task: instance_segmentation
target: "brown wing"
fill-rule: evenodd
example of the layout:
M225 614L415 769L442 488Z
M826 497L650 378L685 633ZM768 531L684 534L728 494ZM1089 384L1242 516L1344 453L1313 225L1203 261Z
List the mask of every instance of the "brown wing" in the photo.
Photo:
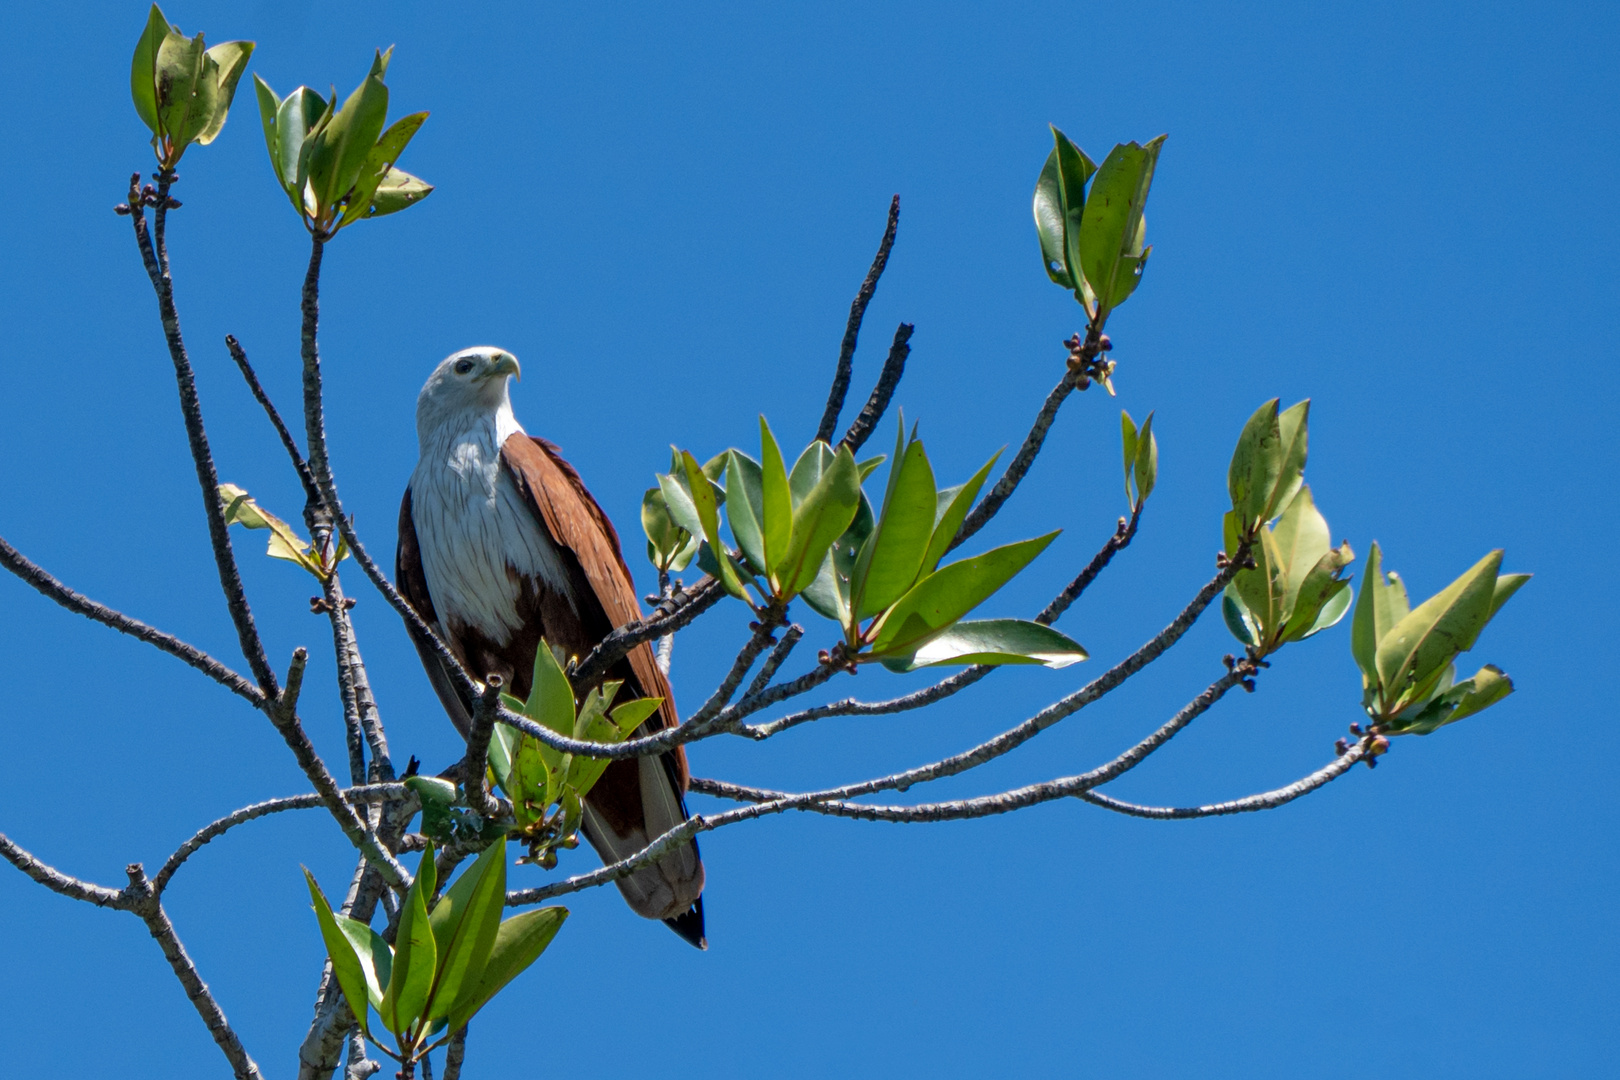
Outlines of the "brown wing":
M398 525L395 583L396 589L426 623L443 634L429 591L412 514L412 492L408 487L403 496ZM465 739L470 734L472 703L461 696L432 645L407 622L407 631L418 653L431 684L452 722Z
M562 631L576 627L585 636L578 649L581 656L615 628L640 618L641 611L615 529L576 473L553 444L516 433L502 447L503 462L568 565L580 606L572 622L553 607L544 604L540 613L549 639L576 650ZM583 832L606 861L623 860L687 818L683 797L690 778L684 748L677 747L658 756L612 762L587 797ZM706 948L701 898L705 873L695 841L618 882L630 906L645 916L663 919L689 942ZM643 726L641 732L660 730L679 723L672 692L649 643L637 647L609 673L627 684L620 696L659 696L664 704ZM529 670L523 667L518 682L526 695ZM537 643L527 645L530 659Z

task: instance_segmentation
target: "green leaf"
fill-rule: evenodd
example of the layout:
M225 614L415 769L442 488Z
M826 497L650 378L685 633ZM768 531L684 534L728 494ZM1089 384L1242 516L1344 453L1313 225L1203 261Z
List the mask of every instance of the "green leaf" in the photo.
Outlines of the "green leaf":
M1134 469L1136 485L1138 493L1137 500L1133 507L1142 506L1156 486L1157 456L1157 443L1152 427L1154 413L1150 411L1143 423L1138 436L1135 454Z
M1257 645L1262 640L1262 631L1259 625L1236 591L1234 583L1229 582L1222 594L1222 616L1229 630L1241 643L1247 646Z
M739 451L733 450L727 453L726 480L728 517L733 537L755 572L763 574L768 572L764 538L760 524L763 510L762 470L760 465Z
M791 543L775 570L781 597L795 595L814 581L831 547L848 529L856 516L861 500L860 478L852 455L847 447L840 445L832 464L792 514Z
M562 735L572 737L576 719L574 695L571 685L559 661L546 639L542 638L537 649L532 669L531 692L521 711L523 715Z
M317 130L328 113L329 105L318 93L307 87L299 86L278 104L275 123L275 144L270 148L273 167L282 186L300 214L306 213L303 165L305 149L310 133ZM261 111L264 103L261 95Z
M436 947L425 900L434 887L433 850L430 842L423 854L416 877L403 900L396 935L393 964L387 989L377 1012L385 1028L397 1036L405 1035L421 1018L433 983L437 959Z
M368 151L349 197L348 205L339 223L340 227L366 216L372 216L374 208L374 195L390 173L394 163L428 117L428 112L420 112L403 117L387 128L373 147Z
M316 134L308 164L308 176L322 214L330 210L354 187L367 156L378 141L385 125L389 92L379 75L368 75L337 111L327 125Z
M360 964L365 981L365 992L372 1009L379 1008L391 975L392 949L381 935L366 924L343 915L334 915L335 923L354 949Z
M1487 621L1494 618L1503 605L1531 578L1532 574L1520 573L1499 574L1497 578Z
M157 5L153 4L146 24L134 50L131 68L131 89L134 106L142 122L158 137L162 133L156 101L156 62L159 49L171 32L170 24Z
M806 603L818 613L836 622L845 629L847 636L853 640L855 625L850 609L851 578L859 552L875 525L875 517L869 500L862 491L854 520L846 531L831 547L824 559L816 577L801 593Z
M690 452L680 451L681 458L687 481L687 489L696 512L702 534L707 541L716 561L720 581L730 594L747 602L748 598L729 554L721 544L718 533L718 509L712 485ZM666 498L670 494L666 488Z
M1058 159L1058 169L1064 216L1065 261L1075 294L1089 316L1095 312L1096 300L1094 284L1085 279L1081 254L1082 224L1087 182L1094 179L1097 166L1072 142L1053 126L1054 150Z
M379 184L370 201L370 206L365 214L366 218L378 217L404 210L420 202L435 190L434 186L396 167L389 170Z
M502 837L490 845L435 905L429 921L440 958L427 1009L429 1025L435 1020L448 1016L469 979L476 979L486 966L497 937L504 907L506 886L506 838Z
M1278 417L1281 463L1277 478L1267 501L1261 520L1268 520L1285 511L1302 485L1308 446L1308 415L1310 402L1308 398L1283 411Z
M1247 421L1239 437L1229 469L1229 491L1243 537L1251 538L1266 519L1263 515L1283 467L1283 453L1278 413L1278 399L1272 399L1261 406Z
M814 441L801 453L789 475L789 483L793 506L797 507L815 486L825 471L831 467L835 456L834 451L828 443L818 439ZM862 468L871 462L858 464L858 468ZM880 455L875 461L880 462L884 458ZM861 473L863 481L866 473Z
M1381 549L1375 540L1371 545L1360 595L1353 614L1351 635L1353 656L1363 675L1364 687L1370 690L1379 684L1376 657L1379 643L1398 622L1409 613L1409 604L1405 587L1399 576L1392 572L1385 576L1381 566Z
M1290 573L1289 617L1282 633L1283 640L1295 641L1302 640L1336 623L1348 610L1350 598L1348 581L1339 579L1338 575L1355 557L1347 543L1322 554L1305 574L1297 586L1293 584L1293 566Z
M1231 580L1237 594L1261 628L1261 647L1265 648L1273 644L1283 623L1283 604L1287 588L1286 569L1273 532L1262 527L1250 551L1257 566L1240 572Z
M920 566L920 574L927 574L934 571L946 553L975 501L984 482L1000 455L1000 449L964 484L937 493L936 516L929 541Z
M303 868L323 939L333 966L334 974L356 1018L364 1027L366 1023L368 998L366 976L351 940L340 928L329 904L308 869Z
M276 130L276 119L281 100L264 80L255 73L254 78L256 95L268 154L279 185L285 190L285 184L282 182L278 157L278 140Z
M654 487L644 493L641 511L641 521L649 543L649 560L657 568L666 571L683 569L695 552L697 544L691 534L675 524L661 488Z
M174 146L164 163L172 168L184 150L210 122L217 107L219 90L217 64L208 54L202 33L189 40L179 33L169 33L158 47L155 68L155 105L161 129Z
M902 672L930 666L980 664L1002 665L1019 664L1039 664L1055 670L1089 658L1084 648L1062 633L1043 624L1018 619L990 619L958 622L923 642L910 656L884 659L884 666Z
M1108 312L1132 292L1143 257L1143 211L1164 137L1160 135L1144 146L1133 143L1117 145L1097 170L1085 201L1080 230L1078 262L1097 298L1099 319L1105 319Z
M302 539L287 523L262 508L244 490L233 484L221 484L218 489L221 500L223 517L226 525L239 524L248 529L264 529L270 532L266 553L271 557L295 563L324 582L329 573L314 557L310 544Z
M1044 536L999 547L979 555L950 564L925 577L895 603L878 622L872 648L872 657L909 655L924 641L963 617L1000 588L1034 559L1059 533L1055 531Z
M1078 234L1084 201L1084 186L1096 168L1089 158L1053 125L1054 145L1038 178L1033 201L1033 211L1045 269L1053 282L1078 293L1083 283L1078 279L1080 262L1069 255L1069 233Z
M504 724L498 723L494 727L488 753L488 765L498 785L511 797L515 794L511 776L520 733ZM510 695L502 693L502 702L511 712L522 713L523 703Z
M1332 547L1327 523L1315 505L1309 487L1303 485L1277 521L1273 533L1285 578L1285 590L1282 610L1286 617L1294 608L1294 602L1306 578Z
M449 1015L448 1029L454 1031L459 1029L514 978L534 962L553 939L568 915L568 909L560 907L548 907L519 914L501 924L488 959L482 970L464 981L462 993Z
M781 585L778 573L793 541L794 507L786 469L779 447L762 414L759 421L762 448L761 469L762 508L760 524L765 560L764 572Z
M703 536L703 524L686 482L683 469L671 474L658 474L657 477L666 507L674 523L680 528L694 535Z
M1450 585L1403 617L1377 644L1376 665L1386 709L1397 707L1408 691L1472 646L1489 617L1502 552L1498 549L1488 554Z
M856 617L863 619L885 610L916 583L933 534L937 507L937 494L933 472L921 441L913 438L903 451L897 450L886 495L875 529L862 551L855 570L853 596Z
M233 41L223 43L207 50L207 56L213 61L216 79L216 101L214 110L205 127L196 136L194 141L199 145L207 145L217 137L225 124L238 82L255 47L255 43L250 41Z
M443 778L434 776L415 775L406 777L403 782L404 786L417 794L424 803L431 801L444 805L451 805L457 800L457 788L455 784Z
M1121 421L1122 458L1123 462L1125 489L1128 502L1133 508L1136 504L1135 483L1135 466L1138 438L1138 430L1128 411L1121 410Z
M1379 730L1390 735L1414 734L1423 735L1430 734L1442 727L1484 710L1512 693L1514 688L1512 680L1495 665L1486 665L1471 678L1449 687L1442 687L1432 700L1418 709L1405 711L1402 715L1379 723Z

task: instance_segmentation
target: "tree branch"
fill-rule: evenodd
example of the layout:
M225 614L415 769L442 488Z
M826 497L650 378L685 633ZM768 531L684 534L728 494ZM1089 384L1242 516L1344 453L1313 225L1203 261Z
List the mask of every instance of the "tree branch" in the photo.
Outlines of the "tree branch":
M1128 519L1121 518L1115 533L1080 574L1033 620L1049 626L1069 608L1110 563L1115 554L1129 545L1136 533L1144 504L1138 504Z
M229 353L238 366L254 397L264 410L278 435L304 488L307 502L321 502L321 497L308 466L290 431L258 379L239 341L232 335L226 335L225 342Z
M1077 386L1083 374L1074 370L1066 370L1064 376L1047 397L1018 453L988 494L965 519L946 551L958 547L990 521L1013 493L1034 462L1061 405Z
M719 582L712 578L706 578L692 589L681 592L663 614L655 613L649 618L628 623L609 634L576 666L572 676L578 683L588 683L600 677L634 648L644 643L673 633L688 625L719 602L726 594Z
M1162 807L1133 804L1093 791L1084 792L1079 797L1102 808L1131 816L1163 820L1173 820L1219 816L1272 809L1281 806L1315 790L1347 773L1355 763L1367 758L1370 738L1365 738L1328 765L1306 777L1280 788L1231 801L1194 807Z
M870 436L886 411L893 393L902 377L910 350L909 341L915 329L914 324L901 322L896 330L888 356L866 404L840 442L855 454Z
M262 691L242 676L208 654L169 634L86 597L70 588L24 556L0 537L0 564L43 595L69 610L149 644L189 665L259 708L264 708L266 700Z
M269 699L280 690L259 636L245 594L220 503L219 482L203 422L193 371L186 351L173 298L173 289L165 241L166 215L170 203L169 190L176 177L171 171L161 172L153 195L155 239L148 235L146 215L147 193L138 190L139 174L132 175L128 203L136 240L158 301L159 313L175 374L188 441L204 503L205 515L220 583L243 652L260 690Z
M0 856L33 880L54 892L72 899L118 910L128 910L127 900L120 892L74 878L48 865L0 833Z
M896 236L900 201L898 193L892 197L885 230L876 255L851 307L828 400L815 438L830 444L847 395L853 367L853 357L865 311L874 294Z
M262 1080L259 1068L248 1054L184 948L151 883L146 879L141 863L128 865L130 909L140 916L165 957L208 1030L230 1063L237 1080Z

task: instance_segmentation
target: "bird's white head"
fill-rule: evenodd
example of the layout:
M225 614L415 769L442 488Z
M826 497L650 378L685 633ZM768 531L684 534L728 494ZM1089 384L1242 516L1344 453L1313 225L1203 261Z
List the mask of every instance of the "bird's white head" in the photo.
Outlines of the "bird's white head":
M477 346L456 352L438 365L421 390L417 401L416 419L419 438L424 444L447 422L470 427L478 422L494 420L498 428L503 417L515 430L517 426L512 416L509 395L509 377L522 377L519 363L513 354L497 347Z

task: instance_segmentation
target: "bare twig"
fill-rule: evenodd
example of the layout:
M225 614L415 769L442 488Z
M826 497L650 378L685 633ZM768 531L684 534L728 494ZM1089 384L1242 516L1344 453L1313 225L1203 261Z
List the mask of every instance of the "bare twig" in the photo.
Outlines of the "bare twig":
M1097 806L1131 816L1164 820L1199 818L1266 810L1281 806L1315 790L1343 775L1368 755L1370 739L1364 739L1326 766L1311 775L1280 788L1231 801L1194 807L1162 807L1133 804L1093 791L1084 792L1079 797Z
M753 633L735 658L733 665L709 699L680 726L691 729L694 738L696 733L708 730L709 723L730 701L743 679L766 648L776 643L773 632L780 623L781 614L778 609L772 608L763 612L758 621L752 624Z
M129 203L136 240L158 301L160 319L175 372L185 428L203 501L206 520L221 587L243 652L260 690L267 697L274 697L278 691L275 673L269 664L245 595L220 502L218 477L204 426L193 370L183 341L175 303L165 240L166 217L169 201L169 190L176 177L171 171L160 173L153 198L154 212L153 234L148 236L145 193L138 190L139 173L131 178Z
M896 237L900 200L897 193L891 200L885 231L872 264L852 303L827 403L815 438L831 444L847 394L853 367L853 358L865 311L874 294Z
M0 538L0 564L43 595L67 609L149 644L181 660L261 709L266 704L263 692L242 676L208 654L171 635L88 598L63 584Z
M227 1020L220 1006L200 976L178 937L151 882L147 880L141 864L135 862L126 868L130 883L126 893L130 900L130 908L143 920L214 1040L229 1061L237 1080L260 1080L261 1073Z
M485 680L485 689L475 702L462 775L462 785L468 805L487 819L499 816L500 808L487 789L488 751L496 719L500 711L500 694L504 681L499 674L488 674Z
M254 397L264 410L282 442L305 490L307 502L320 502L320 493L307 464L294 438L258 378L238 340L232 335L227 335L225 341L228 351L238 366Z
M681 592L667 612L655 614L646 619L628 623L609 634L576 667L573 677L578 684L586 684L605 674L609 669L638 645L673 633L685 627L720 601L726 594L719 582L711 578L707 578L691 589Z
M1138 503L1128 519L1121 518L1115 533L1080 574L1035 618L1036 622L1049 625L1056 621L1089 586L1111 561L1115 554L1127 546L1135 536L1144 504Z
M988 494L964 520L948 550L958 547L984 526L1010 497L1032 465L1062 404L1077 386L1082 374L1069 369L1047 397L1018 453Z
M162 894L182 864L205 845L238 825L281 812L324 807L324 801L318 793L308 793L268 800L241 808L207 825L182 844L166 861L152 880L155 891ZM411 798L408 791L401 783L382 783L343 790L342 795L352 803L376 803L390 800Z
M855 454L870 436L886 411L894 391L902 377L910 350L909 341L915 329L914 325L902 322L897 328L886 360L867 402L840 442Z
M459 1080L465 1054L465 1044L468 1026L464 1025L453 1034L447 1046L446 1053L443 1080Z
M795 623L787 627L782 638L776 645L744 693L745 698L757 695L764 691L803 636L804 632L803 628Z
M128 903L121 892L80 880L55 869L37 858L4 835L0 833L0 856L36 882L61 895L103 907L127 911Z

